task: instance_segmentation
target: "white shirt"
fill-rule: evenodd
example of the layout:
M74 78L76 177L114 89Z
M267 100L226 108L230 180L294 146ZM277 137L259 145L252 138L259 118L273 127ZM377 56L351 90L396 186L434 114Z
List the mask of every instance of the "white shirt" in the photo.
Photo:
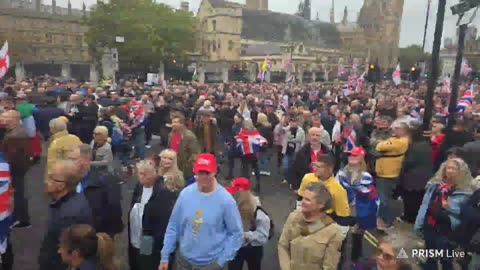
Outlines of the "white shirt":
M135 203L131 210L130 217L130 226L131 242L132 246L139 249L140 247L142 236L143 227L142 223L144 210L145 205L146 205L151 197L153 191L153 187L147 188L148 187L143 187L141 199L139 203Z

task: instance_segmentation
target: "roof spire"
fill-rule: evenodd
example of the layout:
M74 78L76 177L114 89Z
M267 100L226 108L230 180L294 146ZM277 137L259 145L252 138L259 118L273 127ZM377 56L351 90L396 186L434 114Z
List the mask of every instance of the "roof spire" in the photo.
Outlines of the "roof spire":
M334 0L332 0L331 8L330 13L330 21L332 24L335 23L335 13L334 4Z
M344 11L344 15L342 20L342 24L346 24L348 21L348 11L347 6L345 6Z

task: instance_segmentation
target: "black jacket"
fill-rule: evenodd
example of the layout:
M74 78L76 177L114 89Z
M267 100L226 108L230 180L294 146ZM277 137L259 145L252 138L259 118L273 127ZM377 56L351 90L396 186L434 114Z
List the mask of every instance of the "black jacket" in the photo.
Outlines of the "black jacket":
M297 190L300 186L302 180L305 174L310 173L311 157L311 148L310 143L307 143L297 152L294 159L289 167L288 178L287 180L294 190ZM322 152L326 154L329 153L322 144Z
M160 252L163 247L163 242L169 219L176 201L179 194L178 192L172 192L166 189L163 185L163 177L159 177L154 185L152 194L144 209L142 224L143 235L153 236L154 240L153 252ZM143 188L142 184L137 184L134 191L130 209L132 209L135 203L140 202L142 196ZM129 231L129 244L130 242L130 229Z
M39 270L63 270L68 269L66 265L62 263L61 257L58 253L59 243L59 238L63 230L71 225L80 224L93 224L92 214L91 209L87 200L83 194L78 194L75 192L71 192L59 200L51 203L49 207L48 220L48 226L41 245L38 261L39 265Z
M100 172L91 170L81 182L84 183L84 188L83 192L88 200L91 207L94 221L94 226L97 232L103 232L108 234L113 237L116 234L120 233L123 229L121 198L121 191L115 176L106 172Z
M427 183L433 175L432 171L433 165L431 158L431 147L429 142L425 141L418 142L414 142L410 144L404 158L400 175L400 185L404 190L411 191L420 191L424 190Z

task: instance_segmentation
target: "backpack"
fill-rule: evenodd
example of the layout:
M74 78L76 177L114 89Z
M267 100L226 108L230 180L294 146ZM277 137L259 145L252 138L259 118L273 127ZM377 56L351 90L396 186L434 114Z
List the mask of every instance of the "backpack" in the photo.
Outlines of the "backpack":
M275 226L272 219L268 214L262 207L258 206L254 212L254 216L256 221L257 212L260 210L266 214L269 217L270 221L270 226L268 238L269 240L272 239L275 233ZM255 231L256 229L255 220L254 223L252 227L251 231Z

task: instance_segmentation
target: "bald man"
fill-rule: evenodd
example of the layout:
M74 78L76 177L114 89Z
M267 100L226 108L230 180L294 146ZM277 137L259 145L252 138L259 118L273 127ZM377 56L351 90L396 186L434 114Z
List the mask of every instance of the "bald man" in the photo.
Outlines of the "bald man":
M30 142L26 132L20 121L20 114L16 111L11 110L1 114L1 120L6 129L5 137L3 141L2 148L10 167L12 184L15 191L14 196L14 219L15 217L14 227L24 228L30 226L30 219L28 209L28 202L25 196L25 192L24 183L25 175L30 166L29 149Z

